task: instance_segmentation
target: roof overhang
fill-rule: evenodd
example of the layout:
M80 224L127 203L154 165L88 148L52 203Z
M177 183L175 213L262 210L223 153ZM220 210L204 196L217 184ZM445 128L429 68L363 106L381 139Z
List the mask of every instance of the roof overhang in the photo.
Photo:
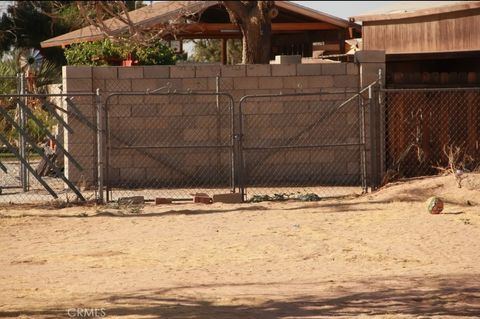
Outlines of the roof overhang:
M149 28L160 27L168 25L171 27L174 20L180 16L187 16L196 14L213 6L218 5L219 1L170 1L157 3L129 12L130 18L134 25ZM272 29L273 33L282 33L295 32L301 30L306 31L310 30L361 29L360 25L293 3L289 1L276 1L276 6L282 9L293 12L308 17L318 22L283 23L272 23ZM41 47L45 48L59 46L64 47L71 44L101 40L109 36L116 36L128 31L129 26L117 19L113 18L105 21L105 25L112 31L107 35L98 28L93 26L88 26L41 42ZM229 23L186 23L176 29L180 30L175 35L180 38L192 38L225 37L240 36L239 28Z
M368 14L355 16L351 17L351 21L357 21L368 22L373 21L394 20L412 18L432 15L448 13L459 11L463 11L476 9L480 8L480 1L462 1L461 3L445 4L439 4L435 6L420 9L416 10L404 10L400 9L396 11L392 10L386 12L374 14ZM413 7L415 2L411 2Z

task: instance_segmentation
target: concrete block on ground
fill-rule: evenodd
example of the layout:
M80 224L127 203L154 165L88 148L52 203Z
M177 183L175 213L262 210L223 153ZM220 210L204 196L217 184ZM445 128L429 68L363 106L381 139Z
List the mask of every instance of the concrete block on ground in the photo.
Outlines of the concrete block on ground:
M227 194L217 194L213 195L213 202L216 203L218 202L223 203L242 203L243 201L242 194L238 193L229 193Z
M166 204L170 204L172 203L172 199L170 198L164 198L159 197L155 198L155 204L157 205Z
M200 203L209 204L213 203L213 199L205 193L197 193L194 195L193 202L196 203Z

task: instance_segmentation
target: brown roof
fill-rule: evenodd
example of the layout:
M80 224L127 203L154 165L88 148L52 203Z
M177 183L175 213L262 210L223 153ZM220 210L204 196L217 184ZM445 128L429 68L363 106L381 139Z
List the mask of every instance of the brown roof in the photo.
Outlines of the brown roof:
M356 21L361 21L366 22L371 21L392 20L410 18L424 16L468 10L476 9L480 8L480 1L400 1L364 14L352 17L350 18Z
M180 16L186 16L200 12L219 3L219 1L170 1L166 2L158 2L136 10L129 12L129 17L135 26L149 27L158 24L167 23ZM75 43L101 40L107 36L98 28L93 26L89 26L40 42L43 48L49 47L69 45ZM276 1L277 7L311 18L330 24L334 27L341 28L354 27L360 29L359 25L353 25L346 20L336 17L287 1ZM128 26L117 18L112 18L105 21L105 25L111 30L113 35L121 34L128 30Z

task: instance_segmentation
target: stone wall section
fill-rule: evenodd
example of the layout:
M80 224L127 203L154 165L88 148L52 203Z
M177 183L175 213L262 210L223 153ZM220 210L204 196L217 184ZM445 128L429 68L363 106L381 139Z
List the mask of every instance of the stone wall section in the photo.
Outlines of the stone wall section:
M277 135L281 138L302 129L310 119L305 114L305 109L340 103L359 90L361 83L360 66L354 63L328 63L322 64L222 65L199 65L108 67L83 67L68 66L63 68L64 92L92 92L99 88L103 103L111 93L145 92L161 89L157 92L175 91L208 92L227 92L234 98L235 114L239 113L239 99L246 95L290 93L326 93L321 97L296 96L289 99L271 100L254 106L248 105L243 111L271 117L264 121L261 128L245 127L253 130L257 140L268 140ZM221 110L216 108L216 98L212 96L127 96L108 97L109 129L120 139L136 146L157 145L213 145L230 143L231 134L228 99L221 99ZM110 181L122 183L129 180L134 184L141 181L167 186L182 182L194 175L207 181L221 170L228 180L230 160L228 151L214 152L200 149L179 151L156 149L150 155L130 150L116 150L110 159L113 164L109 174ZM332 176L326 177L329 181L336 176L359 176L359 149L340 150L285 152L267 159L279 169L291 170L292 165L305 164L305 175L322 167L336 171ZM93 184L96 174L96 137L93 131L73 117L68 120L76 133L65 132L65 139L68 149L84 168L81 172L66 161L66 171L70 179L76 182L85 179ZM353 124L358 118L358 108L349 107L347 111L341 111L331 124L333 128ZM94 100L90 98L81 98L76 104L92 123L96 123L96 112ZM345 142L352 142L357 136L346 136ZM288 129L278 124L288 121Z

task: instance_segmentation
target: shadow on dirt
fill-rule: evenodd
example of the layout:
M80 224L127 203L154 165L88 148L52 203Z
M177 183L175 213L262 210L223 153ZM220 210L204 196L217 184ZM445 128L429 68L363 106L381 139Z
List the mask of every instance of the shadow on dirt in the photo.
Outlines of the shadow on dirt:
M264 286L265 291L272 290L277 293L282 293L282 289L288 289L288 285L297 285L307 292L309 287L332 287L325 283L288 283L208 285L189 287L178 287L170 289L147 291L108 296L100 300L91 301L98 307L104 308L107 316L122 316L157 318L207 318L230 319L256 318L269 319L279 318L344 317L348 318L361 315L383 315L438 316L439 318L459 316L474 318L480 317L480 282L475 275L460 275L459 276L420 278L403 277L399 278L381 278L355 282L350 290L340 286L327 289L329 296L324 298L310 294L286 300L272 300L259 304L227 304L215 304L210 301L188 297L181 297L183 291L188 290L191 294L197 290L227 288L248 291L248 286ZM51 318L68 317L66 309L47 309L33 311L23 310L0 312L0 317L35 316ZM402 287L391 286L392 282L402 282ZM87 307L83 301L78 307ZM248 300L242 292L242 300Z

